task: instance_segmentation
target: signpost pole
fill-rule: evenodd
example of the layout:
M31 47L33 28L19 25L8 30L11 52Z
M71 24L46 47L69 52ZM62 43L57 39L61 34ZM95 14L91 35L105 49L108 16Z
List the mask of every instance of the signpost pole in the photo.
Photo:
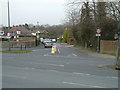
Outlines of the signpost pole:
M98 39L97 42L97 51L99 54L100 50L100 42L101 30L102 29L98 28L96 30L96 35Z
M99 54L100 50L100 36L98 36L98 40L97 51Z

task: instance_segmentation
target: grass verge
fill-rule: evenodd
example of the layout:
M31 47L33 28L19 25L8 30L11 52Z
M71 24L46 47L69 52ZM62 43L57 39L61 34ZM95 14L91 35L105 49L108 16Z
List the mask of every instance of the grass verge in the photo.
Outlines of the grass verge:
M116 53L106 52L101 52L101 54L111 55L112 56L116 56Z
M118 65L102 65L104 66L100 65L102 66L96 66L99 68L103 68L115 70L116 67L120 67L120 65L116 66Z
M4 51L0 51L0 52L7 53L25 53L33 51L31 50L9 50L11 51L7 50L2 50Z

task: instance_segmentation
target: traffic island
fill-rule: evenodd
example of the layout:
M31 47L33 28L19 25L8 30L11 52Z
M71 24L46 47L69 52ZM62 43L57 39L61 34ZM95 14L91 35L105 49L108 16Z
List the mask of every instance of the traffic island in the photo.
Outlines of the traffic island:
M118 65L100 65L102 66L97 66L98 68L102 68L114 70L120 70L120 65L116 66Z

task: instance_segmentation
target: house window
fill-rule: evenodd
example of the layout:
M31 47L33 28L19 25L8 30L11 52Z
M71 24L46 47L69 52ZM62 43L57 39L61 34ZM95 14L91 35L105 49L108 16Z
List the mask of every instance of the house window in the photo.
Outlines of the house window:
M16 30L17 34L21 34L21 31L17 31Z
M4 35L4 31L0 31L0 35Z
M10 36L10 33L7 33L7 36Z

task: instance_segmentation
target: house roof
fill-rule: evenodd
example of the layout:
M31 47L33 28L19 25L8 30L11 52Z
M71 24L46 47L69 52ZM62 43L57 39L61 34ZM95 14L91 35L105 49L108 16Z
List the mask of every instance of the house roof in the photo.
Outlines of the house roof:
M48 33L48 31L46 30L36 30L38 29L34 30L33 29L32 33L40 32L41 33Z
M4 31L4 34L1 36L7 36L7 33L11 32L7 29L0 28L0 31Z
M16 33L16 31L21 31L21 34L25 35L26 34L31 34L31 31L30 31L24 27L22 26L18 27L12 27L10 30L10 32L12 32Z

